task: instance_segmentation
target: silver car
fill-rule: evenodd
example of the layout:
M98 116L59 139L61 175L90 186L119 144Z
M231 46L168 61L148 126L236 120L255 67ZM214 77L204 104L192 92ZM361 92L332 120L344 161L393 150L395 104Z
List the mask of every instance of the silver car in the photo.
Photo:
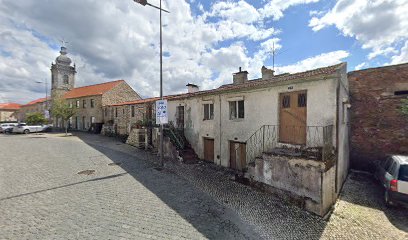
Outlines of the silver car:
M25 134L37 132L41 132L45 130L50 126L46 125L32 125L22 124L18 124L18 125L14 127L12 132L15 133L23 133Z
M377 163L377 168L374 176L378 179L385 189L384 197L386 205L393 205L397 204L408 205L408 156L396 155L392 155L387 157L385 161Z
M0 127L0 133L6 133L11 131L14 126L17 126L17 123L4 123L6 124L1 124Z

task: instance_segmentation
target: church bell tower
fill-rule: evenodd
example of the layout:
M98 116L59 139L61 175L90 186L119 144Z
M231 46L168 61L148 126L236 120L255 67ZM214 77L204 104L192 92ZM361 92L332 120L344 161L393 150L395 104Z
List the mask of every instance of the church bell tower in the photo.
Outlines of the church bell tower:
M51 96L52 100L61 96L67 92L73 89L75 85L75 76L76 72L75 65L71 67L71 59L67 55L67 49L64 45L61 46L60 55L56 58L55 63L51 63Z

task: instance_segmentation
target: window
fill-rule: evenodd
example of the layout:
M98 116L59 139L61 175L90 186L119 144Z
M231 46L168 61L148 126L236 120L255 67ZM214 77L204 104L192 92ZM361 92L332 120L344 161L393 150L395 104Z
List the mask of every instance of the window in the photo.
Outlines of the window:
M122 109L122 113L124 116L125 112L125 109L123 107Z
M94 108L94 99L92 99L91 98L90 103L91 108Z
M64 84L68 84L69 83L69 79L68 75L63 75L63 82Z
M244 117L244 101L242 100L240 101L233 101L229 102L230 108L230 118L231 120L236 119L243 119Z
M131 117L135 117L135 106L131 106Z
M387 158L386 162L385 163L384 168L387 172L391 166L393 162L393 161L392 157L388 157L390 158Z
M398 96L399 95L408 95L408 90L399 90L401 91L396 91L395 90L394 95Z
M91 124L94 123L95 123L95 117L93 116L91 116L90 119Z
M104 111L104 115L106 118L107 114L107 108L105 108Z
M86 108L86 100L83 100L83 108Z
M118 117L118 112L116 107L115 110L115 117Z
M404 181L408 182L408 165L401 165L399 171L398 180Z
M79 100L76 100L76 108L79 108L80 107L80 103Z
M298 95L298 107L306 107L307 103L307 97L306 93L301 93L299 94Z
M283 95L282 102L282 108L290 108L290 95L285 95L284 97Z
M71 101L69 104L69 108L72 108L73 107L73 103Z
M214 117L214 104L204 104L204 120L212 120Z

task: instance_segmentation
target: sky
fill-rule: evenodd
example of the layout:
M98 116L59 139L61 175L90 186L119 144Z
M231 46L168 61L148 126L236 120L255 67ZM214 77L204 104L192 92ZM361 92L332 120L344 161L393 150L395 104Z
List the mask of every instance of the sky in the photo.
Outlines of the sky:
M275 49L275 73L292 73L347 62L349 71L408 62L408 0L237 0L221 1L199 0L163 0L163 6L171 13L163 13L163 89L165 95L187 92L186 83L199 84L200 90L216 88L223 84L232 83L232 74L240 68L249 72L249 79L260 78L262 65L273 68L273 49ZM147 6L143 6L130 0L26 0L22 1L0 0L0 102L11 102L24 103L45 96L45 81L50 87L51 75L50 70L51 64L59 54L62 39L66 40L69 56L77 67L76 87L100 83L124 78L142 97L159 96L159 10ZM149 0L151 4L158 5L160 0Z

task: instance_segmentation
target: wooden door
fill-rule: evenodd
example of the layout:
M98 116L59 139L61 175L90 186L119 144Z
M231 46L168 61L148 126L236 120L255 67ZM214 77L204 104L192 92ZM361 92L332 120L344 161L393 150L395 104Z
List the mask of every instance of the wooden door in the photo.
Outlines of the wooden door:
M305 145L306 143L307 103L307 91L299 91L295 92L281 93L280 96L280 117L279 138L280 142L285 143L301 145Z
M184 106L178 106L177 109L177 128L182 129L184 129Z
M212 139L204 138L204 160L212 162L214 162L214 139Z
M247 144L238 142L230 141L230 168L242 171L245 167L246 169L246 145Z

